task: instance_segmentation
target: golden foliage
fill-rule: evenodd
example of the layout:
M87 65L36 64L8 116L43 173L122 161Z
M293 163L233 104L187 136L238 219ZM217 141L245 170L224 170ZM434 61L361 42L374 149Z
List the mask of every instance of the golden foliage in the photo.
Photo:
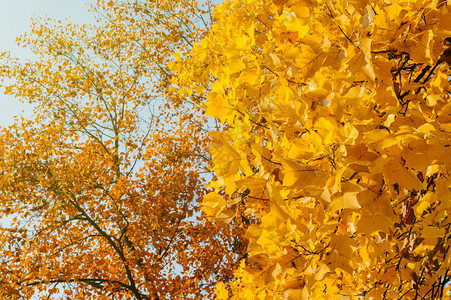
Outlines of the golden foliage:
M219 299L359 299L363 297L370 299L435 299L445 296L451 277L450 229L451 197L451 129L450 76L451 4L447 1L391 1L229 0L217 8L213 27L207 38L193 48L189 57L170 66L179 75L172 80L179 85L181 97L191 96L211 116L221 121L224 127L223 133L214 133L211 146L212 168L218 177L211 185L218 195L210 194L204 200L204 211L216 219L224 211L245 204L235 219L256 217L258 222L247 229L247 257L235 271L236 282L218 284L216 292Z

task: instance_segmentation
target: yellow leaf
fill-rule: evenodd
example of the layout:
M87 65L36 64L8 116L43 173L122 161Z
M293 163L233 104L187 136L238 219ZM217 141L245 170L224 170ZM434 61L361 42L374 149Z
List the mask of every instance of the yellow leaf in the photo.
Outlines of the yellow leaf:
M359 75L359 73L362 73L367 76L369 80L374 81L376 77L375 74L371 61L365 55L363 51L359 51L350 61L349 63L351 72L356 75Z
M283 299L294 300L300 300L309 299L309 294L306 288L303 289L288 289L283 293L288 297Z
M327 175L325 171L320 170L307 164L297 163L291 160L284 159L282 163L283 167L284 173L283 185L289 187L297 186L299 188L314 184L319 185L327 179Z
M227 289L226 290L225 285L223 282L219 282L217 283L216 284L215 293L218 300L225 300L229 299L229 293Z
M434 35L432 30L427 30L421 33L421 35L416 39L419 39L415 46L412 50L410 54L412 58L415 62L422 63L427 63L432 64L434 63L431 55L432 55L431 51L433 46L433 41Z
M357 257L354 252L353 245L355 248L355 241L352 239L345 236L340 235L336 235L331 238L329 246L331 250L330 254L326 260L329 267L333 270L339 268L351 274L354 269L352 265L354 261Z
M288 31L297 32L298 34L298 38L303 38L307 34L309 30L309 26L305 24L305 21L301 18L290 16L286 18L285 17L284 24Z
M257 239L256 243L262 246L262 247L266 253L270 256L275 256L278 252L277 242L279 237L278 233L274 231L263 230L261 233L260 237Z
M361 187L352 183L348 182L342 185L343 192L339 195L332 196L332 200L329 206L328 205L328 210L333 211L344 209L357 209L362 208L357 199L357 195L362 189Z
M212 163L213 161L215 172L216 170L217 174L225 177L229 176L234 175L239 168L241 163L241 157L239 153L231 146L229 142L225 140L225 135L217 134L213 132L209 134L213 137L213 142L210 148L210 150L213 156Z
M228 62L230 63L228 63L230 70L230 74L233 74L239 72L245 68L245 66L241 59L234 59Z
M358 12L362 15L365 13L366 9L366 7L369 3L369 1L367 0L351 0L350 2Z
M203 198L202 206L202 210L209 216L216 217L218 217L224 208L226 207L227 203L221 196L214 192L211 192L206 195Z
M319 281L323 279L331 270L328 265L322 262L318 262L317 271L314 276L315 278L315 280L319 280Z
M418 191L422 189L423 185L421 181L411 172L413 171L408 170L400 163L399 159L395 158L390 158L392 159L388 160L384 167L383 172L386 177L391 185L398 184L402 188L406 188L412 190L414 189Z
M365 210L360 219L357 225L357 231L365 234L370 235L376 232L381 231L388 234L390 229L394 222L381 212L379 211L369 211Z
M232 221L236 214L234 210L229 210L231 209L223 211L214 219L217 223L224 225L225 225L229 224Z
M299 46L301 52L296 56L295 62L298 67L305 77L309 77L307 76L312 76L321 68L322 64L325 59L325 55L321 52L316 52L309 46L303 44Z
M430 192L429 192L425 194L421 199L414 207L415 214L417 217L421 217L424 211L429 208L431 204L434 200L434 193Z

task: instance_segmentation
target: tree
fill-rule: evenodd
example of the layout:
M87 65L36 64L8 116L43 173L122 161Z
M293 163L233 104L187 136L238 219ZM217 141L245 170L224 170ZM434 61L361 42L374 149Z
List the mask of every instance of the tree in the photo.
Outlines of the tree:
M4 299L44 299L63 294L69 299L166 299L210 297L213 283L230 279L236 254L230 249L238 236L201 218L197 203L206 192L202 175L206 166L205 118L178 100L176 105L169 101L170 73L166 65L172 58L172 51L185 51L208 30L208 12L210 5L199 6L193 1L98 1L92 7L99 18L97 24L80 26L43 19L33 24L30 32L20 38L20 42L34 51L37 60L21 63L4 52L1 73L7 93L34 105L34 117L29 120L20 117L13 125L0 130L0 212L2 219L0 243L0 296Z
M223 130L212 135L212 167L218 179L211 184L217 192L204 199L204 209L213 218L238 205L244 206L234 219L255 217L259 221L248 228L245 236L248 240L247 257L235 271L236 280L228 284L218 284L216 292L219 299L312 299L316 298L435 299L443 297L449 288L451 265L450 213L451 189L450 110L451 6L448 1L390 1L230 0L218 7L215 14L216 21L207 37L191 51L188 59L182 59L171 67L179 74L173 81L182 86L181 97L189 90L196 91L193 96L206 113L222 122Z

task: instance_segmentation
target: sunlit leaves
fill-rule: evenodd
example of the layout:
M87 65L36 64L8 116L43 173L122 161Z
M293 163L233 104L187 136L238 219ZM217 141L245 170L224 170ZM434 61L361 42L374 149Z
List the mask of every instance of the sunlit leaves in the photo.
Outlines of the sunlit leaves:
M263 1L231 1L224 2L216 11L216 21L210 34L184 59L173 65L181 95L199 85L212 87L200 91L199 104L207 114L220 120L225 129L211 145L212 167L218 178L211 184L220 199L216 205L229 208L244 204L245 210L234 218L256 216L259 222L250 226L246 234L249 241L247 257L235 274L237 281L230 284L230 294L222 284L218 286L217 297L238 299L255 298L308 299L326 297L441 298L450 279L449 246L450 148L450 91L448 55L451 32L449 13L451 8L446 1ZM298 279L288 279L287 273Z

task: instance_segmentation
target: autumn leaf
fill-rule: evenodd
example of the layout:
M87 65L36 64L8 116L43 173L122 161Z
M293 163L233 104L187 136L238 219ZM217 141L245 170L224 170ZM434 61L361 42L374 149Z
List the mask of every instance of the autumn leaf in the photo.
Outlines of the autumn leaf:
M202 204L203 204L202 210L208 215L218 217L226 205L227 203L221 196L213 192L211 192L204 196Z

